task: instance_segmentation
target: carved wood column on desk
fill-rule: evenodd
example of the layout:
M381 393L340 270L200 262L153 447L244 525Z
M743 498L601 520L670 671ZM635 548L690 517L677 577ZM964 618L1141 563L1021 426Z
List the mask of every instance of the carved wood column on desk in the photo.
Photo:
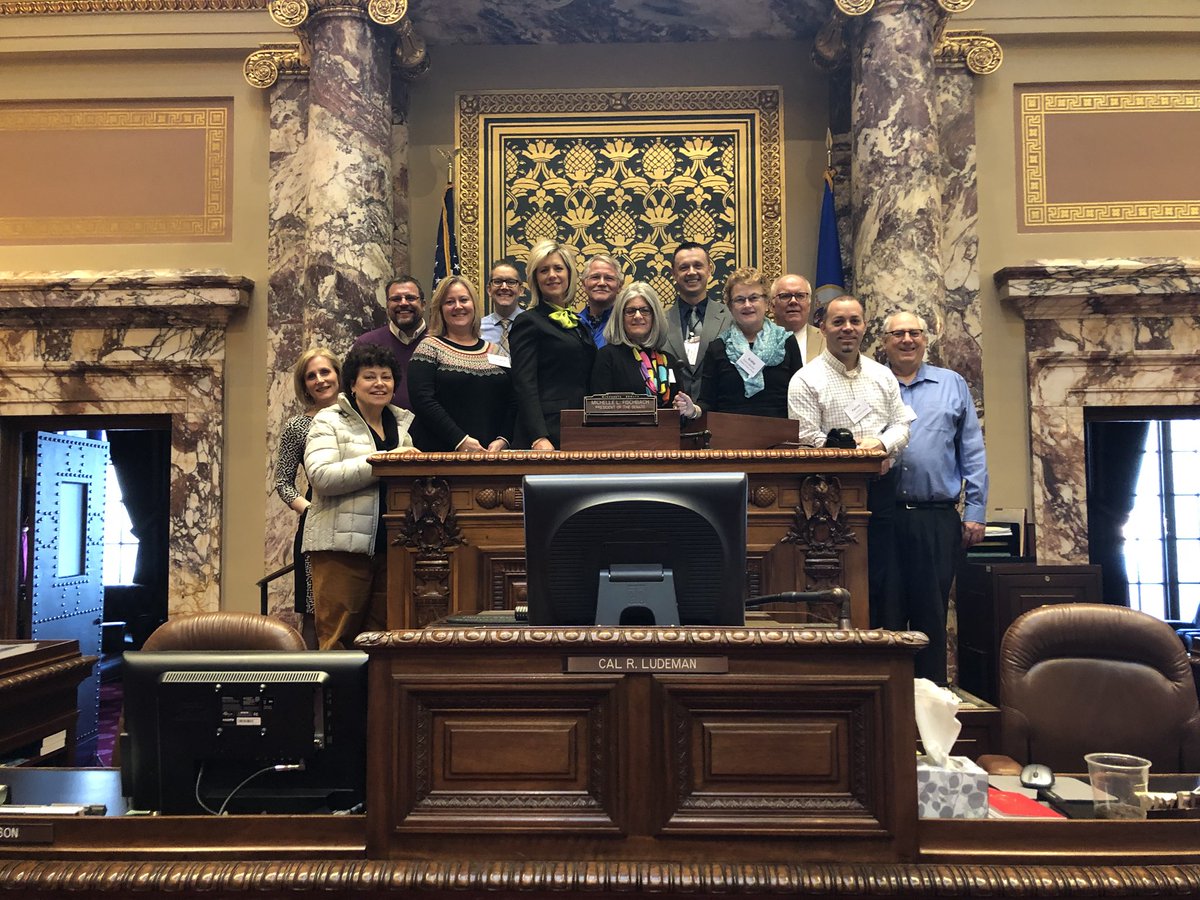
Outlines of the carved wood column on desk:
M453 612L512 608L523 595L525 582L522 479L525 474L669 473L675 471L745 472L749 477L747 596L842 586L852 591L852 624L867 628L867 481L879 472L883 455L869 451L810 449L805 450L747 450L542 452L377 454L371 458L375 472L388 483L385 523L388 535L388 626L394 629L422 627Z

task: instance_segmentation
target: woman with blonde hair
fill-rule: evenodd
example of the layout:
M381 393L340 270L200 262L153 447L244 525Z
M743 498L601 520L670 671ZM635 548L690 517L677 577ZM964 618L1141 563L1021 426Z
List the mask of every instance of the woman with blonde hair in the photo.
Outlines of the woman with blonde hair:
M682 410L685 416L696 418L703 410L783 418L787 417L787 391L791 377L803 364L802 352L793 333L766 319L768 287L763 275L754 267L736 269L727 279L724 288L724 299L734 323L711 342L704 357L701 394L696 403L688 405Z
M586 394L595 354L594 343L572 308L577 277L575 253L568 244L552 240L542 240L531 249L527 269L531 300L529 309L514 321L510 335L513 385L517 401L517 447L544 450L557 449L560 441L560 414L563 409L580 409Z
M408 369L409 394L424 440L421 448L428 451L496 451L508 448L514 433L515 405L508 358L493 344L481 339L479 306L474 285L464 276L443 277L430 300L429 335L415 350Z
M313 418L319 410L336 403L340 389L341 364L337 356L326 347L314 347L302 353L293 367L293 387L296 398L303 411L287 420L280 435L275 468L275 491L282 501L299 516L293 551L294 608L302 617L304 637L312 644L313 605L311 583L311 566L301 551L304 526L311 499L311 487L301 496L296 486L296 479L302 463L306 440Z

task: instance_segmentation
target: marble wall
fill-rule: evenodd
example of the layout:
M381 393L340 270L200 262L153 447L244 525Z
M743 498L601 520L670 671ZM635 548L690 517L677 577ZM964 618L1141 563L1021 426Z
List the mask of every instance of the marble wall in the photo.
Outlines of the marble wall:
M1077 564L1088 560L1087 488L1084 437L1085 411L1090 407L1200 406L1200 259L1144 258L1128 259L1039 261L998 271L995 280L1000 298L1015 308L1025 321L1033 469L1034 521L1037 528L1037 561L1042 564Z
M252 282L218 272L125 271L121 272L0 273L0 416L96 416L97 428L113 416L171 416L168 611L171 616L220 609L221 507L225 333L229 316L248 305Z

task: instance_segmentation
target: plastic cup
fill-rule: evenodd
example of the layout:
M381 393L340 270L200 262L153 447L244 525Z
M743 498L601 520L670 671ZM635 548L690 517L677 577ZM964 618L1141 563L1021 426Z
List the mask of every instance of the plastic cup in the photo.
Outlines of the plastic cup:
M1150 761L1133 755L1114 753L1091 753L1084 756L1088 766L1089 780L1092 786L1095 817L1099 819L1146 819L1147 811L1143 801L1147 791Z

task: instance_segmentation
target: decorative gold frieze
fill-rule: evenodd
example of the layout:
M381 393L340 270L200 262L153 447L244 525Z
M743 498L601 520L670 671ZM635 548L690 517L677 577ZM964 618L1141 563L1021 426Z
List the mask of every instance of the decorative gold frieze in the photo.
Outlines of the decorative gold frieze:
M267 43L260 45L260 49L250 54L244 64L244 77L251 86L264 89L273 85L280 76L305 77L308 71L308 63L300 43Z
M272 20L282 27L291 28L298 26L306 20L309 14L309 7L305 0L268 0L267 7Z
M849 16L860 16L865 14L871 10L875 4L875 0L835 0L836 5L841 12Z
M0 15L45 15L123 12L254 11L266 8L266 0L0 0Z
M935 58L937 65L944 67L959 67L964 66L975 75L986 75L995 72L1003 63L1003 50L996 40L986 36L980 31L945 31L935 50Z
M375 22L381 25L393 25L400 22L406 15L408 8L408 0L368 0L367 10L370 18Z

